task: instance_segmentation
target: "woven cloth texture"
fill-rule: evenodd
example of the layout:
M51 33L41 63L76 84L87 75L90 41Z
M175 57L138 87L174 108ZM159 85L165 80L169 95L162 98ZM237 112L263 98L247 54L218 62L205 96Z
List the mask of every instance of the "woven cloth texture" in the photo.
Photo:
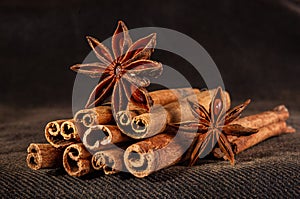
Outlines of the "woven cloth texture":
M36 171L30 170L26 164L26 149L30 143L45 143L43 128L48 121L63 118L70 118L72 115L70 110L66 108L51 107L26 109L0 106L0 197L19 198L88 198L92 197L101 198L167 198L232 197L236 198L253 197L265 198L267 197L300 198L300 163L299 159L300 149L300 135L299 130L300 112L292 111L289 123L296 127L298 132L271 138L247 150L236 156L236 166L231 166L227 161L211 160L200 160L197 165L192 167L174 166L161 170L143 179L136 178L126 173L107 176L101 173L95 173L79 178L68 176L63 169L48 169ZM249 108L246 114L262 111L271 105L267 103Z

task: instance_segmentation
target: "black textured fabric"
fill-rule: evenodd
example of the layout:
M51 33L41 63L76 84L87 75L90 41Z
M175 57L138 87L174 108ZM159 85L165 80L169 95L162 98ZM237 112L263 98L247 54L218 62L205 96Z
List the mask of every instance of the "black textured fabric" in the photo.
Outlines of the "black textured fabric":
M95 173L79 178L71 177L66 174L63 169L50 169L35 171L29 169L26 165L26 148L32 142L38 143L45 142L43 130L46 123L51 120L71 117L71 111L65 108L53 107L26 109L20 109L5 107L0 107L1 112L0 117L0 197L21 198L30 198L34 197L41 198L88 198L92 197L103 198L167 198L232 197L236 198L251 197L263 198L268 197L296 198L300 196L300 136L299 132L269 139L250 149L236 156L237 163L233 168L227 161L209 160L201 160L195 167L175 166L164 169L142 179L137 178L125 173L108 176L101 173ZM258 105L252 105L246 113L258 112L270 107L275 102ZM299 130L300 113L292 110L292 117L288 122Z

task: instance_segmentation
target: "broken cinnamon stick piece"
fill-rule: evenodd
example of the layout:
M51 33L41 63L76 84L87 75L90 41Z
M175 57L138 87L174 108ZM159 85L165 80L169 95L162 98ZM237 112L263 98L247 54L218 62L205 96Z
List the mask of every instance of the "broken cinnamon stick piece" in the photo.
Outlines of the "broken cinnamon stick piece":
M47 168L57 168L61 166L62 166L62 159L63 151L59 149L57 149L50 144L41 144L31 143L27 149L28 154L26 159L28 167L34 170L42 169Z
M76 143L78 144L73 144L67 147L64 152L63 155L63 166L65 170L69 175L79 177L87 174L91 172L92 172L93 169L91 165L91 159L92 155L88 152L82 143Z
M122 133L116 125L95 125L97 126L93 126L86 130L86 132L84 133L82 141L86 148L94 151L103 149L105 145L106 146L110 144L124 142L125 142L131 139L130 138Z
M168 124L173 124L187 121L191 121L195 119L190 107L190 105L187 100L192 101L198 101L198 103L202 105L209 110L209 105L211 101L213 94L216 90L208 90L200 92L196 95L192 95L186 98L179 101L173 102L164 106L164 107L160 106L156 106L148 113L141 114L134 117L133 118L131 123L132 131L124 131L124 133L133 138L138 139L146 138L158 134L162 132L167 128ZM228 92L224 92L226 99L226 107L230 108L230 97Z
M286 133L291 133L295 132L292 127L287 127L286 123L285 121L281 121L279 122L273 123L263 127L259 129L260 130L256 133L248 136L243 136L239 137L234 141L233 142L234 153L237 154L261 142L271 137L280 135Z
M52 121L47 124L45 128L45 137L48 142L53 146L56 148L63 148L73 143L75 143L71 140L65 140L63 136L61 134L61 126L64 122L69 121L69 119L66 119L62 120Z
M98 152L93 155L92 160L92 165L95 170L98 170L103 169L104 173L107 174L114 174L124 170L125 168L123 159L124 151L123 149L115 147L111 149L98 151Z
M177 136L173 134L167 133L163 133L165 134L160 134L139 142L134 144L130 146L125 150L124 157L124 162L127 170L135 176L141 178L147 176L155 171L159 170L177 163L181 160L183 155L187 150L193 141L195 137L188 133L188 137L182 136L181 135Z

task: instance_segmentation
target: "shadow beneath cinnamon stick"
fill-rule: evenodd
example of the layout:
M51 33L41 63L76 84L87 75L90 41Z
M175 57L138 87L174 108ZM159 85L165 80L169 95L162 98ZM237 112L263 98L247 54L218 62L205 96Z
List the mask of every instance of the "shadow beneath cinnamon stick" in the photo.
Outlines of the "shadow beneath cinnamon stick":
M62 168L56 168L58 169L53 169L46 171L46 174L50 176L59 176L66 175L67 174L65 170Z

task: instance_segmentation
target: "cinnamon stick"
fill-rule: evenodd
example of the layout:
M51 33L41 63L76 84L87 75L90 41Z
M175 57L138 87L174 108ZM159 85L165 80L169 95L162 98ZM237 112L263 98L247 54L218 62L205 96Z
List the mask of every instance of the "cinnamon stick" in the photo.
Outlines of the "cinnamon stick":
M114 120L110 106L99 106L89 109L84 109L79 111L75 114L74 119L77 122L81 123L86 127L90 127L95 125L104 124L110 124L114 122ZM171 102L176 100L179 98L185 97L191 95L192 93L196 93L200 91L198 89L186 88L182 88L180 89L169 89L154 91L149 93L150 96L153 103L154 104L159 104L164 105Z
M77 122L82 123L85 127L89 127L100 124L108 124L113 122L113 117L112 113L111 108L110 106L100 106L89 109L84 109L79 111L75 114L74 119Z
M123 159L124 151L123 149L115 147L111 149L98 151L98 152L93 155L92 160L92 165L95 170L98 170L103 169L104 173L107 174L114 174L124 170L125 168Z
M275 107L273 110L260 113L241 118L231 123L234 124L239 124L245 127L254 128L260 128L264 126L266 126L270 124L279 122L280 121L284 121L288 119L289 117L289 112L287 108L283 105L282 105Z
M239 137L232 143L233 145L234 150L235 154L237 154L261 142L271 137L280 135L286 133L294 133L295 131L296 130L291 127L287 126L285 121L278 121L280 122L273 123L260 128L258 132L254 134L247 136L243 136Z
M239 119L231 123L234 124L238 124L247 128L252 128L259 129L268 125L278 123L278 122L287 120L289 117L289 112L287 108L283 105L282 105L275 107L273 110L269 111L267 111L253 115L247 116ZM229 141L232 142L239 137L235 136L227 136Z
M94 151L103 149L105 145L106 146L110 144L124 142L125 142L131 139L130 138L122 133L116 125L95 125L97 126L93 126L86 130L86 132L84 133L82 141L86 148Z
M63 166L66 171L69 175L79 177L87 174L93 171L93 169L91 165L91 159L92 155L88 152L82 143L76 143L78 144L73 144L67 147L64 152L63 155Z
M133 138L138 139L146 138L157 134L163 132L167 128L168 124L172 124L177 123L194 120L195 119L190 108L190 105L187 100L192 101L198 101L198 103L204 106L209 111L209 106L213 95L216 90L206 90L208 91L203 91L197 94L196 96L192 95L184 99L179 101L173 102L164 106L165 107L159 106L154 107L152 111L133 117L131 124L132 131L123 131L124 133ZM226 98L226 107L230 108L230 98L228 93L224 91Z
M155 171L159 170L177 163L182 160L182 156L187 150L195 138L195 134L188 133L176 136L171 133L165 133L163 134L159 134L145 140L136 143L130 146L125 150L124 155L124 162L127 170L135 176L141 178L147 176Z
M75 142L71 140L65 140L61 133L61 125L65 122L71 120L65 119L63 120L52 121L47 124L45 128L45 137L48 142L53 146L56 148L63 148Z
M65 140L76 142L80 141L79 129L78 128L73 119L65 121L61 125L61 134Z
M154 91L150 92L149 95L151 96L153 103L153 105L157 105L158 104L163 106L170 103L186 97L200 93L200 91L199 89L187 88L179 88L177 89L166 89Z
M31 143L27 149L28 154L26 159L28 167L34 170L42 169L47 168L57 168L61 166L62 166L62 159L63 151L59 149L54 148L51 144L41 144Z
M178 89L170 89L154 91L149 93L153 102L153 106L155 107L159 107L179 100L184 98L188 96L196 95L200 94L200 93L199 89L185 88L182 88ZM142 114L146 111L142 109L139 109L136 107L129 106L128 110L121 111L116 114L116 122L121 131L129 136L134 135L136 131L132 129L132 120L134 117ZM156 125L157 128L159 128L159 125Z

